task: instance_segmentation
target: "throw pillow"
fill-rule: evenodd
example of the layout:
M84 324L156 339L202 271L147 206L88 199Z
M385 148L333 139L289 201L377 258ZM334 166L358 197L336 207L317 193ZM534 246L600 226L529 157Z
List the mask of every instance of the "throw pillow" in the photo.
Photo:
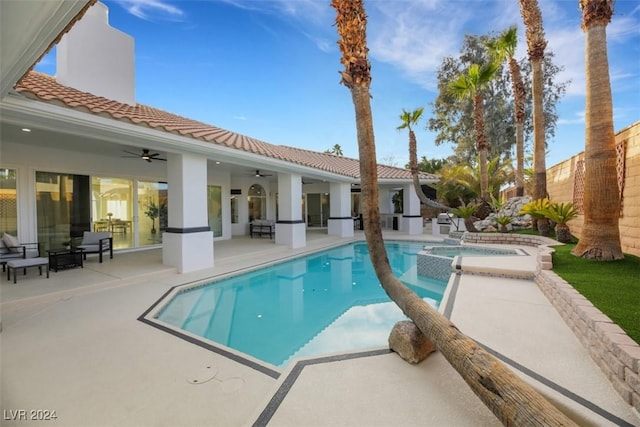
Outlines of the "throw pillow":
M18 239L14 236L11 235L7 233L4 233L2 239L4 243L9 249L12 252L18 253L20 250L19 246L20 246Z

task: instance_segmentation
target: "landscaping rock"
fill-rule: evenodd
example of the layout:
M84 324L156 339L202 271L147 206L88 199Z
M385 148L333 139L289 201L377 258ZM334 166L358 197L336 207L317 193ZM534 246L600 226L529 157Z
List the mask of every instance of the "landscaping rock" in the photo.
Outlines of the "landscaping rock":
M499 227L494 219L499 216L506 216L512 218L512 222L507 227L508 231L513 230L531 228L531 215L520 215L519 213L524 205L531 201L531 196L524 196L522 197L516 197L509 199L498 213L492 213L483 220L474 222L474 225L478 231L496 231Z
M435 351L435 347L431 341L424 335L412 321L400 321L395 324L389 337L389 348L409 363L416 364L427 358L429 354Z

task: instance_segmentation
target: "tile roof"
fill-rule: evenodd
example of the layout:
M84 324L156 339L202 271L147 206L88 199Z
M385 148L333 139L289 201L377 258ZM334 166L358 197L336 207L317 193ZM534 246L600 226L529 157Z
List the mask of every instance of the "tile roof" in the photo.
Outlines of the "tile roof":
M16 91L26 96L42 101L89 113L108 117L125 122L224 146L336 174L358 179L360 175L359 170L359 161L355 159L281 145L275 145L210 125L141 104L133 106L77 90L57 83L54 77L30 70L16 86ZM411 179L410 172L405 169L378 164L378 178L387 180L391 179L406 180ZM435 175L421 173L421 179L438 179Z

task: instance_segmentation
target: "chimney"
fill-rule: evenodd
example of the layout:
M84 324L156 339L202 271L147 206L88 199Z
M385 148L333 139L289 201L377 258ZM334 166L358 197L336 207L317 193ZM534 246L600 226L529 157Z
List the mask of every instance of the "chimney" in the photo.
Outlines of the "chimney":
M135 106L134 38L110 26L108 20L108 7L97 1L61 40L57 47L56 67L58 83L113 100Z

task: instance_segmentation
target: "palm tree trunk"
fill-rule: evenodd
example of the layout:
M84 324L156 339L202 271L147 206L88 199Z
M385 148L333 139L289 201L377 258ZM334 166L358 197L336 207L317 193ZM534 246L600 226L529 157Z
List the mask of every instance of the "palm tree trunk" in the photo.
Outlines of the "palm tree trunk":
M529 59L532 69L533 126L534 136L534 180L533 200L547 198L546 179L546 164L545 159L546 151L543 100L543 79L542 64L547 43L544 36L541 12L537 0L519 0L521 12L525 26L525 31L527 42ZM548 220L544 218L537 221L540 234L548 233L549 227Z
M580 240L573 250L573 255L600 260L614 260L623 258L618 225L620 204L616 168L616 158L612 106L606 38L606 21L602 19L592 24L585 23L586 43L586 102L585 181L583 205L584 209L584 223Z
M487 164L488 150L486 138L484 131L483 101L482 97L477 90L474 96L474 121L478 154L479 156L480 181L481 193L481 198L487 203L490 199L488 192L488 171Z
M413 130L409 130L409 168L411 172L414 191L422 203L433 208L449 211L451 208L429 199L423 191L420 183L417 158L417 142Z
M341 60L346 69L342 74L342 81L350 90L354 104L359 152L362 193L364 205L363 215L365 234L371 258L376 274L387 294L433 343L485 404L506 425L526 425L555 426L575 424L499 361L462 333L447 319L396 278L391 270L382 236L378 198L377 166L369 88L370 80L369 65L366 55L366 14L361 0L332 0L332 5L337 11L336 25L341 38L339 43L343 56Z
M525 103L526 91L522 79L520 67L517 61L512 56L509 60L509 65L512 84L512 89L514 94L515 112L516 140L516 196L521 198L524 194L524 133L525 111Z
M532 71L533 120L534 136L534 191L533 198L534 200L547 198L546 177L546 154L545 131L543 104L543 86L542 57L538 60L531 60ZM549 236L549 232L550 228L548 219L544 218L539 218L537 222L538 232L543 236Z
M493 413L506 425L515 425L566 426L575 424L528 385L470 338L457 329L454 324L415 294L394 276L389 263L382 235L378 202L377 169L369 90L356 86L351 88L352 98L356 112L356 122L359 151L362 192L364 207L363 216L365 234L373 266L384 290L398 306L436 346L443 355Z

